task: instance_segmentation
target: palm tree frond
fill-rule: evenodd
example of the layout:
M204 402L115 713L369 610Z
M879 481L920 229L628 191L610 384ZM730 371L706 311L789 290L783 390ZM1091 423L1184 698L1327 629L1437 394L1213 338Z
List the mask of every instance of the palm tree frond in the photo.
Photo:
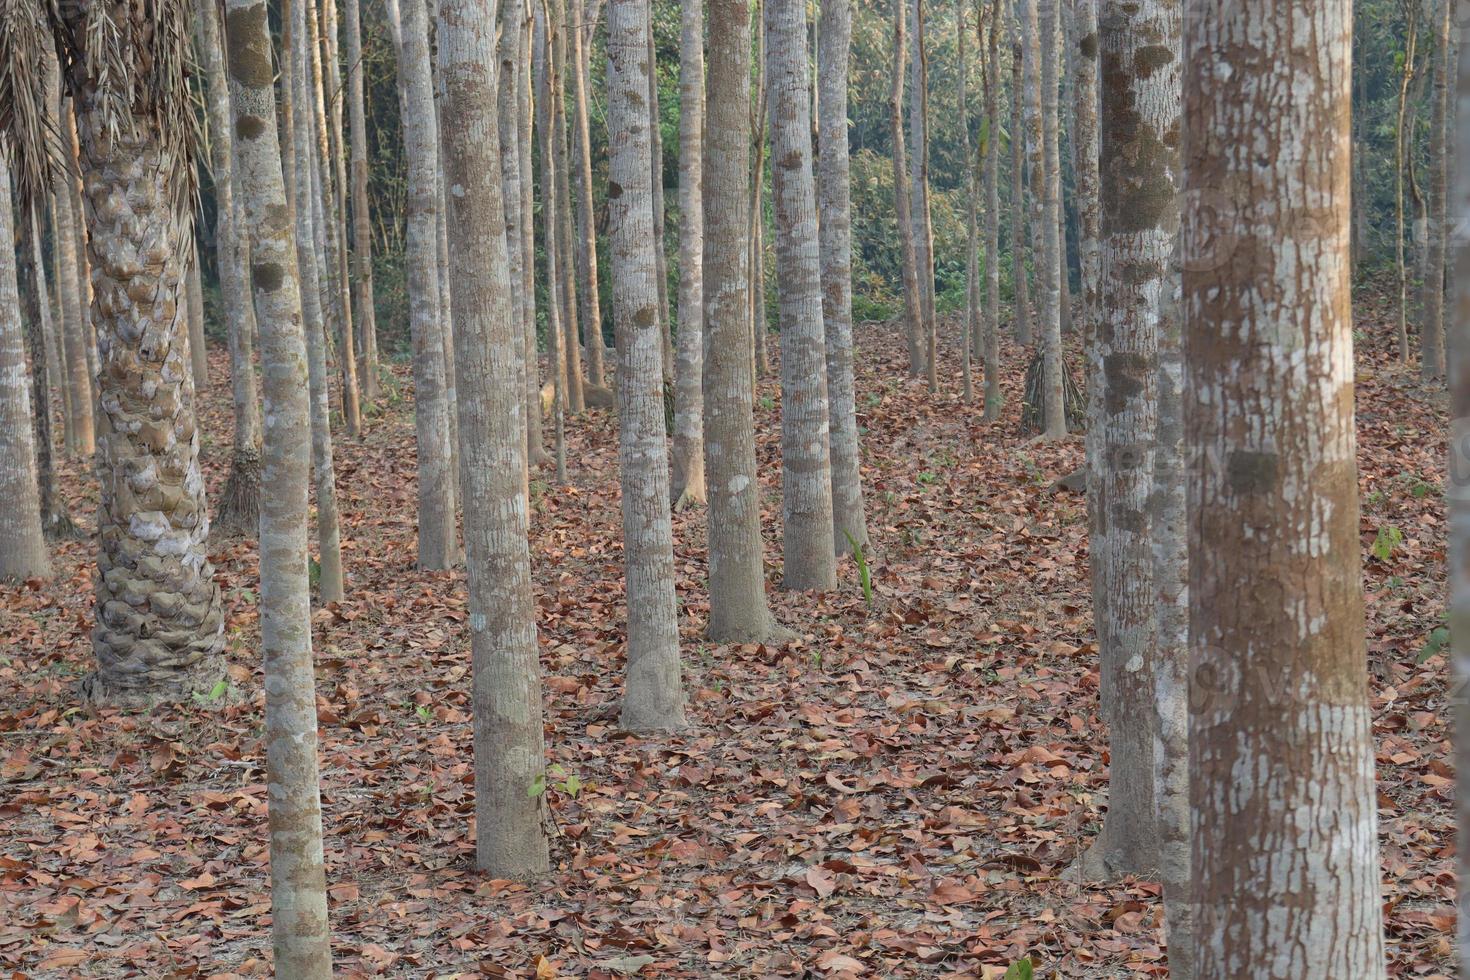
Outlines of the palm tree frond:
M35 0L0 0L0 140L10 152L13 178L24 202L44 201L56 171L64 167L65 154L50 107L49 82L54 51L47 9Z

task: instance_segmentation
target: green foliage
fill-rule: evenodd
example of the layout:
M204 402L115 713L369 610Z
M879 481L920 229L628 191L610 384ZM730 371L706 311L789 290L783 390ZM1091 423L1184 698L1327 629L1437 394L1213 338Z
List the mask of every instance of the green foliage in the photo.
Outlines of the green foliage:
M1395 525L1381 525L1371 548L1372 555L1381 562L1386 562L1391 556L1396 548L1400 546L1404 540L1403 532Z
M221 679L206 693L194 692L192 696L195 702L200 705L206 705L219 702L227 693L229 689L229 683L227 679Z
M865 602L871 607L873 603L873 593L871 573L862 544L856 540L850 532L844 529L844 533L849 543L853 557L859 572L859 579Z
M1416 657L1416 664L1421 665L1438 654L1449 644L1451 637L1449 627L1441 626L1433 629Z
M1008 968L1004 976L1004 980L1033 980L1034 970L1032 960L1028 957L1014 963Z
M537 775L527 790L528 797L534 799L544 796L549 789L553 789L573 799L577 798L586 786L576 772L569 772L560 764L554 763L542 773Z

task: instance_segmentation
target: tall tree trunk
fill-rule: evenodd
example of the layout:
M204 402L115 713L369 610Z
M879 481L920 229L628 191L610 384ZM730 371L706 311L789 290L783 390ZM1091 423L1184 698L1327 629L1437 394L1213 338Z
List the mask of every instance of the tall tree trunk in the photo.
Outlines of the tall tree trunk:
M465 539L469 586L473 683L477 867L498 878L545 874L549 867L548 846L541 818L543 799L527 793L545 767L540 670L527 536L528 516L524 501L525 405L520 393L523 345L520 323L511 314L501 160L498 143L496 75L484 68L495 63L495 23L490 9L476 0L441 0L438 40L444 114L456 122L442 131L446 183L454 189L447 207L457 366L461 379L459 404L464 491L473 505L465 508ZM511 197L519 210L519 187Z
M598 387L606 386L600 295L591 157L591 139L588 108L587 77L592 32L596 22L585 17L589 0L569 0L574 17L569 36L571 47L570 57L574 98L574 151L578 244L576 250L578 277L578 300L583 311L582 322L587 354L586 367L588 383Z
M1039 21L1038 0L1018 0L1020 11L1020 25L1023 63L1022 82L1023 135L1027 163L1026 176L1031 205L1028 211L1031 255L1038 296L1033 293L1034 304L1031 312L1038 318L1036 323L1027 325L1028 334L1038 334L1033 339L1045 344L1046 332L1043 317L1046 311L1046 295L1048 280L1045 251L1046 177L1041 97L1043 84L1041 76L1042 31Z
M76 227L80 220L76 210L71 178L65 171L54 182L54 231L53 242L61 319L61 332L70 414L67 419L67 453L74 457L90 458L95 450L96 440L92 378L86 349L91 331L90 316L79 288L82 277L78 266L84 259L78 252ZM59 102L61 118L69 117L69 97Z
M267 777L272 791L269 810L272 928L276 974L306 980L327 980L332 974L322 841L308 571L308 451L312 440L301 288L275 126L272 51L266 0L226 0L236 159L252 263L254 296L260 334L264 393L273 409L265 415L260 536L260 621L265 680Z
M18 283L16 242L11 202L10 150L0 148L0 499L5 503L0 509L0 580L20 580L51 577L51 565L43 530L35 445L33 440L31 380L27 368Z
M977 349L981 314L979 252L979 158L974 155L969 104L967 37L965 10L968 0L956 0L955 13L958 78L958 103L962 140L962 158L965 170L966 262L966 299L961 331L963 400L968 405L974 401L973 356ZM983 26L976 32L983 38ZM981 50L982 70L984 54Z
M1175 181L1178 166L1180 9L1172 0L1104 0L1099 9L1102 76L1100 185L1102 292L1092 360L1101 372L1088 385L1101 400L1099 418L1090 434L1093 598L1100 659L1102 712L1110 730L1109 810L1085 871L1100 878L1158 868L1154 783L1155 745L1153 663L1157 633L1157 597L1149 523L1158 419L1159 306L1170 283L1171 258L1180 220Z
M1026 259L1028 238L1025 214L1025 140L1023 128L1024 82L1024 63L1019 12L1013 10L1012 25L1012 65L1010 87L1010 119L1009 140L1011 148L1010 215L1009 229L1012 266L1014 303L1012 333L1018 343L1028 346L1032 343L1031 310ZM1018 7L1025 0L1015 0Z
M983 420L993 421L999 418L1003 398L1000 388L999 314L1000 298L999 198L1000 94L1000 53L999 38L1004 11L1003 0L992 0L985 60L985 102L986 134L983 140L986 221L985 236L986 262L985 268L986 284L984 346L985 380ZM1018 297L1024 289L1024 275L1016 281Z
M186 281L186 302L188 325L190 360L193 382L196 392L202 392L208 388L208 364L204 330L204 307L197 241L190 245L191 254Z
M753 395L750 377L754 341L748 316L749 216L751 104L750 89L751 64L750 0L709 0L708 151L704 157L703 185L709 204L705 214L704 309L705 340L703 381L706 418L706 451L709 492L709 637L716 642L760 642L772 635L774 624L766 601L760 518L760 496L754 438Z
M819 65L819 152L817 185L820 208L819 234L826 366L829 398L833 544L838 553L867 546L868 536L860 470L860 446L856 416L851 299L851 214L848 127L848 69L852 30L850 0L824 0L818 25Z
M1406 258L1405 171L1409 161L1411 133L1406 123L1410 109L1410 88L1416 75L1419 0L1404 0L1401 4L1405 14L1405 47L1398 93L1397 121L1395 135L1395 257L1397 277L1398 301L1396 335L1400 364L1408 364L1410 357L1407 322L1408 318L1408 284L1409 276Z
M234 138L229 92L215 0L199 0L196 7L196 48L206 80L206 105L211 136L210 157L217 209L215 236L217 265L223 310L229 341L234 428L230 473L220 500L215 526L251 536L258 534L261 478L261 417L254 364L253 339L256 328L247 263L247 234L240 223L234 188Z
M1353 396L1352 318L1348 270L1351 5L1345 0L1306 0L1291 5L1245 0L1204 5L1187 19L1185 103L1186 195L1214 206L1185 208L1186 425L1190 443L1190 639L1193 682L1190 741L1196 964L1199 977L1385 977L1371 709L1368 702Z
M557 209L556 235L562 274L554 284L560 298L564 348L567 366L567 405L573 413L585 411L575 272L570 184L570 155L568 147L565 88L567 53L565 0L551 0L549 28L552 47L552 94L553 156Z
M340 523L335 481L334 456L330 426L329 387L326 332L322 308L319 269L311 244L316 240L314 197L320 198L312 157L312 84L307 49L312 35L307 26L308 9L303 3L292 2L294 44L292 66L295 77L295 99L297 110L294 121L296 174L297 178L295 209L299 272L307 354L312 428L312 465L315 477L319 575L318 592L322 603L340 601L344 596L344 578L340 542Z
M458 557L453 489L450 410L445 369L444 344L447 338L441 316L438 271L438 145L424 0L403 0L399 57L399 87L408 175L406 256L415 393L415 421L418 456L418 564L427 570L452 568Z
M767 0L764 13L767 40L773 170L778 278L781 320L783 587L790 590L828 590L836 585L828 406L820 254L812 163L810 82L805 44L805 8L801 0Z
M609 197L614 318L618 358L619 444L628 620L626 684L621 723L631 730L677 729L685 725L685 706L681 680L661 370L659 300L656 278L653 185L648 97L652 64L648 56L651 29L649 0L609 0L607 87L610 186L620 191Z
M358 325L355 321L352 276L349 256L347 151L345 146L343 118L343 88L338 45L339 30L336 0L321 0L322 57L324 73L332 183L331 214L336 260L335 278L343 312L341 380L345 430L350 437L361 433L361 391L356 351L359 345L356 338Z
M767 354L768 320L766 304L765 230L764 181L766 165L768 85L765 69L765 34L757 29L755 79L757 97L752 109L753 117L749 125L752 133L753 153L750 182L748 283L749 289L749 330L753 342L751 372L752 387L757 386L760 378L769 373L770 366ZM755 0L755 9L759 8L761 0Z
M1458 242L1454 249L1453 312L1446 322L1450 418L1455 419L1449 450L1446 497L1449 514L1449 617L1454 682L1462 692L1470 685L1470 439L1465 420L1470 419L1470 249ZM1459 46L1452 127L1454 152L1449 189L1449 217L1458 227L1470 221L1470 44ZM1455 763L1457 774L1470 773L1470 699L1458 698L1453 723L1455 730ZM1461 906L1457 927L1460 972L1463 976L1470 965L1470 918ZM1456 792L1457 825L1460 841L1470 841L1470 794L1461 789ZM1470 847L1457 847L1457 867L1460 881L1470 881Z
M58 540L75 536L77 530L56 484L51 407L44 379L54 374L55 344L47 344L49 314L39 219L34 204L29 215L22 218L22 234L18 252L19 280L22 314L26 324L25 342L29 350L34 373L31 389L31 405L39 503L43 534L49 540Z
M1435 70L1429 143L1430 157L1429 188L1428 252L1424 288L1424 319L1420 337L1421 355L1421 375L1427 380L1444 377L1445 353L1444 294L1447 239L1449 235L1447 215L1448 161L1449 153L1450 75L1453 70L1453 0L1440 0L1436 24Z
M535 287L534 182L532 164L534 101L532 75L534 34L531 4L523 1L520 5L521 18L517 31L520 47L517 63L517 95L519 172L521 179L520 215L523 288L522 294L524 323L526 371L528 466L540 466L548 460L544 447L537 331L537 301Z
M371 215L367 188L368 182L367 144L360 0L344 0L345 52L348 70L347 81L348 120L350 131L350 187L352 222L352 256L355 280L353 284L359 340L358 351L358 374L364 397L371 402L381 397L379 381L372 252Z
M535 463L530 459L529 422L533 414L539 422L540 410L539 398L532 406L525 397L528 379L535 381L534 346L528 353L526 328L525 250L522 240L519 104L519 64L523 15L523 0L506 0L499 8L500 25L498 30L496 79L498 154L501 171L501 198L506 248L506 270L509 278L508 293L509 313L514 326L516 375L515 383L520 394L520 412L526 440L520 452L527 492L529 488L529 469Z
M547 285L546 336L549 366L553 387L554 454L558 482L565 482L566 460L564 417L567 405L568 375L560 315L562 295L557 288L562 276L559 244L553 128L554 124L552 75L551 37L544 4L535 8L537 37L535 41L537 82L536 99L537 127L540 150L540 184L543 225L543 251Z
M64 102L63 133L69 141L69 159L75 162L70 183L74 220L72 227L75 243L76 267L82 341L81 347L86 359L88 386L93 405L94 430L100 425L98 399L100 395L100 363L98 327L93 323L91 308L95 298L91 275L92 271L89 253L89 232L86 215L85 193L81 171L81 155L76 117L76 106L73 98Z
M937 329L935 305L933 240L929 193L928 102L928 69L923 0L912 0L911 17L913 53L911 62L910 129L912 146L911 205L912 234L915 245L922 332L920 342L924 350L925 375L930 393L938 391L937 354Z
M184 282L190 223L182 202L187 163L157 117L119 117L96 77L100 69L82 60L69 65L70 89L77 94L82 176L85 182L95 307L89 317L98 332L102 372L96 467L101 477L94 643L99 671L83 680L83 698L135 705L209 692L224 675L222 602L207 555L208 524L192 390L188 374Z
M1098 87L1099 81L1097 0L1073 0L1073 38L1072 53L1074 124L1073 138L1076 198L1080 229L1079 250L1082 301L1080 306L1083 335L1090 348L1099 313L1099 298L1101 258L1100 241ZM1095 369L1089 366L1089 377L1096 376Z
M1039 63L1042 146L1042 268L1040 277L1042 286L1041 325L1043 348L1043 436L1049 439L1063 438L1067 433L1063 380L1064 369L1061 336L1061 280L1063 273L1060 235L1062 206L1059 142L1058 79L1058 0L1041 0Z
M889 101L896 229L900 244L909 375L916 378L926 373L927 348L924 342L924 320L917 247L915 242L909 172L905 142L903 116L905 69L907 54L906 35L907 0L894 0L893 71Z
M648 58L648 84L647 101L651 139L651 156L655 251L664 378L667 383L673 383L675 372L675 357L672 343L670 309L668 294L667 254L665 233L666 215L664 196L664 179L661 105L657 80L657 58L654 32L650 26L646 39Z
M675 420L672 457L672 490L677 508L706 502L703 441L704 413L702 388L703 354L703 193L702 189L704 106L704 13L702 0L681 0L680 115L680 169L679 180L680 240L677 360L675 374Z

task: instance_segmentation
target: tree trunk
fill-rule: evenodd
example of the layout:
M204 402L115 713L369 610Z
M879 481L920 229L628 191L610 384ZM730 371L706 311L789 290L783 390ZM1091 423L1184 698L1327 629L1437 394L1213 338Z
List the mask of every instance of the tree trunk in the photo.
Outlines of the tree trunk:
M537 9L535 50L537 82L536 97L537 128L540 147L540 183L543 225L542 247L547 286L546 333L549 366L553 387L554 454L558 483L565 483L566 459L564 416L567 405L568 375L560 315L562 301L557 285L561 282L561 259L559 245L553 127L551 38L544 5Z
M90 231L89 242L96 293L91 318L100 338L101 385L96 467L101 477L94 643L99 671L82 682L83 699L112 701L129 706L209 692L224 675L222 602L207 555L208 524L192 390L188 374L184 282L190 224L180 202L184 162L153 118L132 117L120 130L113 106L103 98L83 63L68 68L78 97L77 116Z
M1004 11L1003 0L994 0L991 6L985 64L985 92L986 136L982 143L984 153L986 214L985 244L986 252L986 283L984 349L985 376L984 421L999 419L1003 398L1000 388L999 316L1000 294L999 202L1000 88L1000 55L999 38ZM1024 290L1024 275L1017 280L1018 297Z
M321 48L326 87L326 99L332 185L332 232L335 243L336 267L335 274L343 315L341 382L345 430L349 436L355 437L361 434L361 393L356 352L359 346L356 337L358 326L354 319L352 273L349 267L347 152L344 139L342 79L338 46L338 26L336 0L321 0L321 17L323 41Z
M340 530L330 418L327 349L318 266L310 244L316 240L314 198L320 198L312 157L310 63L306 51L311 35L306 26L307 9L302 3L292 3L294 41L292 64L297 112L293 123L297 182L295 216L303 314L308 362L312 432L312 464L315 476L319 563L318 595L323 603L339 601L344 597L344 578L340 542Z
M1041 328L1043 347L1044 437L1050 439L1064 438L1067 433L1063 386L1064 367L1061 340L1061 303L1062 253L1060 237L1062 202L1059 143L1058 80L1058 4L1063 0L1041 0L1039 63L1042 146L1042 258L1041 283L1042 287Z
M399 86L408 174L406 255L415 392L415 419L418 456L418 564L423 569L448 569L458 559L453 492L450 410L448 398L438 274L438 146L424 0L403 0L399 57Z
M828 407L821 273L811 141L810 84L806 51L804 5L798 0L767 0L764 13L767 40L775 213L781 332L783 548L784 560L783 587L790 590L828 590L836 586Z
M562 275L554 282L560 299L564 349L567 366L567 406L574 414L585 411L578 320L570 184L570 154L568 149L565 88L567 53L565 0L551 0L549 29L552 48L552 114L553 136L552 146L557 203L556 214L557 247Z
M576 173L575 177L578 241L576 256L578 272L578 298L583 312L582 325L587 354L586 367L588 383L601 388L607 384L605 377L596 228L594 213L595 199L593 188L587 85L587 61L595 21L590 22L586 16L587 0L569 0L576 15L570 30L571 54L570 58L574 95L574 142Z
M1024 76L1023 66L1024 58L1018 13L1013 12L1012 25L1012 65L1010 91L1010 128L1008 136L1011 148L1010 214L1009 233L1013 275L1013 295L1014 303L1012 333L1017 343L1028 346L1032 343L1031 311L1026 260L1027 242L1024 193L1025 141L1023 130Z
M1090 347L1099 314L1100 243L1098 88L1098 29L1096 0L1073 0L1073 46L1072 57L1073 81L1075 174L1076 198L1080 229L1079 250L1082 301L1080 306L1083 335ZM1089 377L1096 377L1096 371L1089 366Z
M33 440L31 379L28 374L18 284L14 226L11 202L10 150L0 150L0 501L0 579L17 581L51 577L51 565L43 531L35 445Z
M956 42L959 81L958 88L958 103L966 184L965 189L966 241L966 301L960 334L962 357L962 398L967 405L974 401L973 356L977 349L981 315L979 249L979 158L974 155L969 105L967 39L965 9L967 0L957 0L955 8ZM976 33L983 38L983 26Z
M1408 311L1408 271L1405 252L1405 171L1408 161L1410 135L1406 122L1410 107L1410 88L1416 73L1418 26L1417 21L1418 1L1403 3L1406 18L1405 31L1405 48L1398 94L1397 121L1395 135L1395 257L1397 277L1398 301L1396 335L1400 364L1408 364L1410 357L1407 325Z
M889 101L896 229L900 244L907 348L910 377L916 378L924 375L927 350L924 340L923 306L920 289L918 255L913 229L912 202L904 133L903 114L905 70L907 47L905 40L906 0L894 0L893 74Z
M208 364L204 330L204 307L197 241L189 245L191 251L186 282L186 301L191 369L193 382L196 392L202 392L208 388Z
M250 240L256 313L259 325L265 394L272 410L265 415L260 533L260 617L266 700L267 779L272 791L269 809L272 928L276 974L306 980L327 980L332 974L321 827L308 571L308 452L311 441L307 356L297 261L275 126L272 52L266 0L227 0L226 8L240 195Z
M930 216L928 146L928 71L923 0L912 0L911 17L913 50L911 63L910 128L912 145L911 214L919 290L919 306L922 324L921 342L927 383L931 394L938 391L937 356L937 329L934 290L934 263L932 224Z
M215 234L216 258L223 311L229 341L234 427L231 467L219 504L215 525L220 529L252 536L258 533L261 472L261 417L254 364L253 339L256 328L247 267L247 249L234 192L234 139L230 100L215 0L199 0L196 11L196 48L205 77L206 101L210 134L210 159L217 209Z
M92 380L86 348L91 330L89 311L85 309L83 295L79 290L81 277L78 264L84 260L77 250L77 228L80 218L76 211L70 176L64 170L54 183L54 237L57 289L60 300L61 329L70 414L67 419L67 453L74 457L89 458L94 453L96 442ZM63 119L70 114L67 98L60 103Z
M532 74L534 36L530 3L521 5L522 15L517 33L520 41L517 75L518 148L521 180L520 221L522 250L523 300L526 370L528 465L539 466L548 460L544 447L537 331L537 301L535 287L534 183L532 160L534 102Z
M457 369L461 378L459 409L464 491L474 506L465 507L465 538L469 588L473 682L477 867L500 879L544 874L549 868L548 846L541 818L543 799L527 792L545 767L540 670L527 536L528 520L523 484L525 443L524 401L519 391L523 341L520 323L512 316L497 128L497 84L486 66L495 64L495 23L489 8L475 0L441 0L438 40L440 81L445 115L456 123L444 128L443 157L448 187L447 229L452 245L451 282ZM512 197L519 209L519 187Z
M757 97L750 126L753 143L753 158L750 182L749 228L747 277L749 298L749 330L753 342L751 372L752 387L758 386L759 380L770 372L767 351L768 322L766 301L765 230L764 188L768 91L765 67L765 34L757 29L758 38L755 43L757 61L755 66ZM755 7L759 7L760 0L755 0Z
M707 501L703 444L704 413L702 387L703 355L703 211L702 170L704 111L704 14L702 0L681 0L680 106L680 170L679 177L680 243L675 413L672 459L672 488L676 509Z
M34 205L28 219L22 218L22 234L18 251L19 279L22 314L26 324L26 344L29 349L34 375L31 387L31 405L39 503L43 535L53 541L76 536L77 531L64 500L57 489L50 403L44 379L54 374L55 344L47 344L49 314L39 220Z
M1351 5L1345 0L1307 0L1292 5L1246 0L1205 6L1189 18L1184 103L1187 217L1184 288L1186 351L1185 417L1190 443L1190 654L1193 678L1190 748L1197 976L1385 978L1371 709L1368 703L1353 393L1352 319L1348 270Z
M1031 338L1046 344L1045 324L1040 318L1046 314L1046 292L1049 284L1046 268L1044 217L1047 194L1041 96L1043 82L1041 77L1042 31L1039 21L1039 0L1019 0L1023 67L1022 109L1024 125L1022 130L1027 162L1026 176L1031 205L1028 211L1031 256L1038 294L1031 312L1038 317L1037 323L1027 325L1028 336L1034 333L1040 335Z
M667 294L668 278L666 260L667 255L665 234L666 218L665 206L661 106L657 81L657 59L654 33L650 27L646 39L648 58L648 84L647 101L651 139L652 188L654 216L655 256L664 378L666 382L672 383L675 375L675 357L672 343L669 299Z
M355 280L353 284L359 341L358 350L358 373L364 397L371 402L380 398L373 275L371 219L367 188L368 172L360 0L345 0L344 11L345 54L347 62L347 95L350 136L350 186L352 221L352 256Z
M497 104L498 159L501 170L501 202L508 278L508 309L514 329L514 351L517 370L515 383L519 392L520 412L527 439L520 451L525 489L529 493L529 468L534 464L530 457L529 422L533 414L539 422L541 411L539 399L532 405L526 400L527 379L535 380L534 347L528 352L526 328L525 248L522 239L519 104L519 60L522 43L521 33L523 18L522 0L507 0L499 7L500 23L498 34L496 94Z
M1429 190L1428 253L1424 286L1424 320L1420 338L1421 356L1421 374L1427 381L1444 377L1445 351L1444 297L1447 239L1449 235L1447 220L1447 203L1449 140L1448 123L1451 110L1449 77L1453 69L1453 0L1440 0L1437 27L1435 71L1429 143L1430 155Z
M751 57L750 0L710 0L707 140L702 183L710 205L705 212L704 311L705 337L704 392L709 500L709 549L710 639L716 642L760 642L771 636L774 625L766 600L760 517L760 495L755 448L751 372L753 336L748 315L750 254L749 161L751 124L750 71Z
M618 360L619 444L628 620L626 684L621 723L633 731L683 728L685 713L680 668L661 367L659 305L648 97L652 64L648 57L651 29L649 0L609 0L607 84L612 291Z
M848 68L852 29L850 0L824 0L818 26L819 64L819 130L818 188L821 218L818 229L821 258L822 305L825 328L825 358L829 399L833 545L839 553L867 546L868 536L860 470L860 446L856 415L851 300L851 216L848 123Z

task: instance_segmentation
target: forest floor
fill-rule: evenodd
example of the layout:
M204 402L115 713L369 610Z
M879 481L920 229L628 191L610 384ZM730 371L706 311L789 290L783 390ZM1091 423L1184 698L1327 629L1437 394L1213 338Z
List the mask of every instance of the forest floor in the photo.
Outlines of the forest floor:
M1096 832L1106 800L1107 767L1089 603L1085 499L1050 486L1081 463L1081 441L1039 445L1017 433L1023 353L1007 344L1006 413L993 425L960 401L958 352L949 348L939 398L908 378L893 328L859 330L858 410L863 431L874 596L866 601L851 559L831 595L780 593L778 382L764 379L757 413L773 609L799 637L780 647L708 644L703 510L675 518L680 619L692 728L673 737L639 738L618 729L623 623L615 422L600 412L569 421L569 487L536 482L532 534L550 755L582 790L552 789L554 875L534 884L489 879L475 871L464 575L415 569L415 460L411 399L390 399L362 439L336 442L349 600L314 613L323 799L334 952L340 975L410 977L804 977L993 976L1028 955L1046 978L1164 976L1159 886L1143 879L1082 886L1060 876ZM0 588L0 968L7 977L221 977L269 975L270 932L254 543L218 540L211 553L228 610L228 653L239 699L129 715L78 709L72 686L90 664L92 542L62 544L54 582ZM1387 933L1394 976L1452 975L1453 825L1442 634L1446 528L1442 500L1445 399L1395 365L1381 308L1360 309L1359 397L1365 573ZM212 501L222 486L231 446L227 362L217 349L203 402L204 462ZM80 523L94 527L96 483L71 463L63 484Z

